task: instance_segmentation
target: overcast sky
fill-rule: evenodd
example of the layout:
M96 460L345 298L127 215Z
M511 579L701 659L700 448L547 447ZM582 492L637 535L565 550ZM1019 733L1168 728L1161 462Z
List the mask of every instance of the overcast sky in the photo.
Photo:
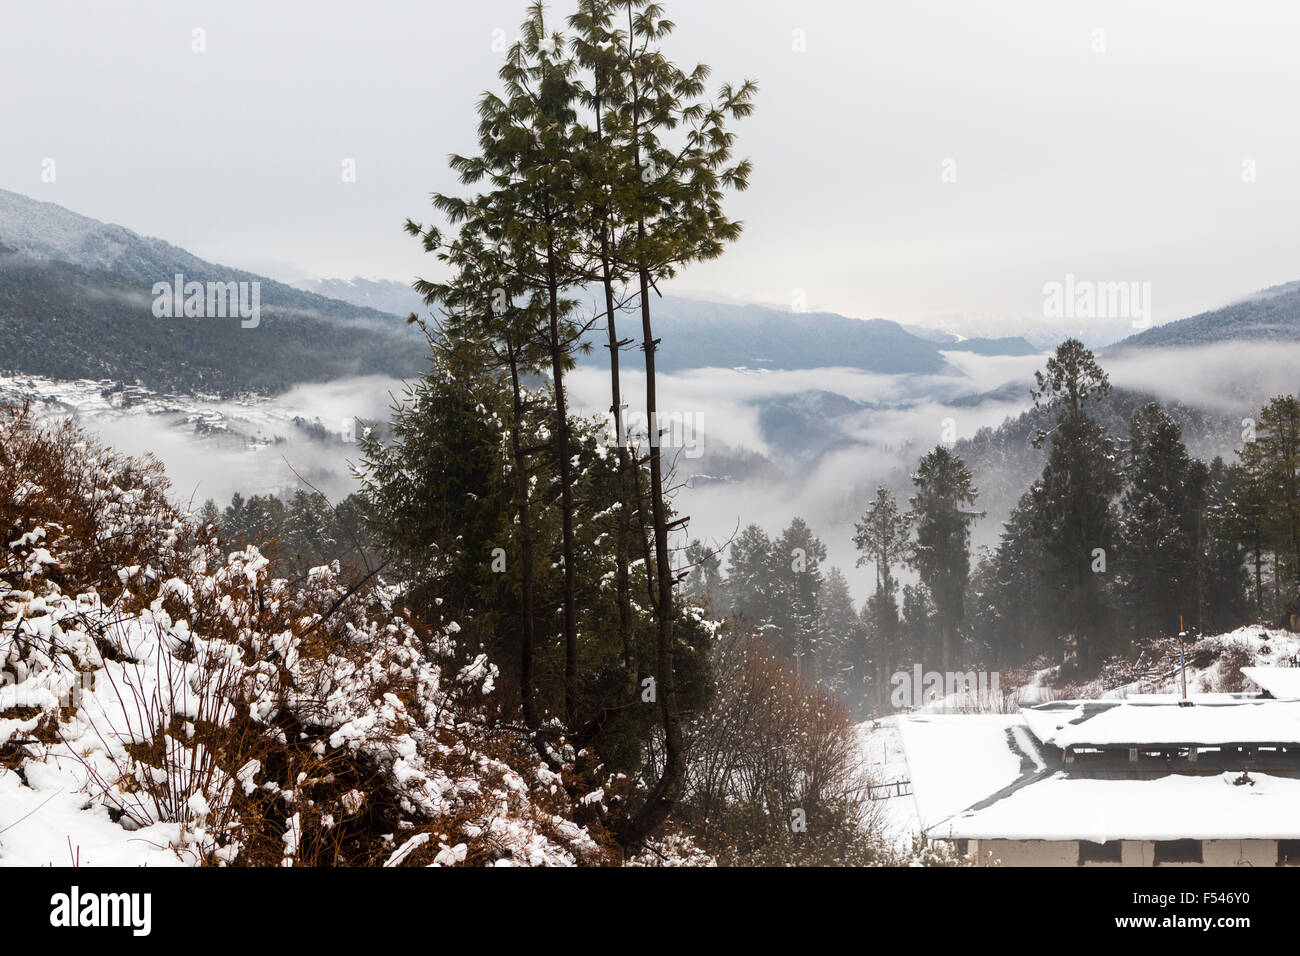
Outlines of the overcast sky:
M708 61L718 80L752 77L762 84L757 113L740 125L740 150L756 162L750 191L731 204L747 232L722 260L689 270L674 290L785 304L801 288L811 308L907 320L954 312L1042 316L1043 285L1071 273L1084 280L1151 282L1155 321L1182 317L1269 285L1300 278L1296 225L1300 220L1300 3L1278 2L1073 2L665 0L679 30L669 50L682 62ZM494 37L513 37L525 0L356 0L78 3L7 4L0 39L0 186L177 243L204 257L286 279L364 274L404 280L431 269L400 227L406 216L425 217L429 192L454 188L444 156L472 149L477 95L497 82ZM341 181L345 159L355 159L357 182ZM57 180L41 182L42 162L53 158ZM207 52L194 53L194 29L203 29ZM795 51L795 30L805 31L807 52Z

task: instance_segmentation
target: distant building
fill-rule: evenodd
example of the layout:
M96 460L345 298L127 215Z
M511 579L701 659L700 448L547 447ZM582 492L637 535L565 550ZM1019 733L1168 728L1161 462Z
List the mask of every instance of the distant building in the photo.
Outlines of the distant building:
M1147 696L1116 700L1074 700L1040 704L1009 715L909 715L898 720L922 830L931 838L954 842L982 863L1016 866L1300 865L1300 668L1242 668L1262 693L1197 695L1185 702L1171 696Z

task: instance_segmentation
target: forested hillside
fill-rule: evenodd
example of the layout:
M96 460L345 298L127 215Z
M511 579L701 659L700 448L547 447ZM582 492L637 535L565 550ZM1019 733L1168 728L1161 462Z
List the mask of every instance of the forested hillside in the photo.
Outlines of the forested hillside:
M974 339L944 343L929 341L886 319L862 320L829 313L794 312L757 305L732 305L665 296L656 309L662 317L663 341L656 367L668 373L698 367L801 369L841 366L888 374L925 374L943 372L948 366L939 351L945 349L1004 355L1028 355L1036 351L1022 339ZM599 348L602 326L586 337Z
M409 377L421 368L419 337L389 320L363 315L345 318L336 305L321 312L304 310L291 299L280 299L275 284L263 279L260 321L256 328L241 327L241 318L158 318L152 312L151 284L130 277L53 260L38 260L0 245L0 340L16 345L0 354L0 371L70 379L108 379L127 384L142 384L157 390L230 395L247 391L275 392L300 382L323 381L348 375L374 373ZM154 279L170 282L172 273L163 273Z
M1192 346L1231 341L1294 341L1300 338L1300 282L1290 282L1263 290L1225 307L1154 327L1125 339L1106 351L1157 346Z
M1027 672L1055 665L1058 674L1080 683L1126 672L1157 643L1184 631L1192 640L1254 622L1290 628L1300 605L1300 399L1279 395L1243 420L1166 407L1142 395L1116 393L1093 354L1073 339L1059 347L1037 378L1033 411L969 441L939 445L920 457L903 487L881 485L867 498L854 539L861 561L875 572L875 589L856 606L838 569L827 567L825 543L797 516L778 538L750 525L720 553L695 542L689 547L687 589L715 609L738 617L864 714L887 711L889 675L901 668ZM1012 499L992 548L972 549L972 529Z

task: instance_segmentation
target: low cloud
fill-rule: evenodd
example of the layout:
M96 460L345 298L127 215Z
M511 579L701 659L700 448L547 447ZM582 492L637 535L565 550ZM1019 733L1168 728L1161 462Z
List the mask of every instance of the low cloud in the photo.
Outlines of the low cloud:
M1043 356L1009 357L950 352L952 374L937 376L880 375L847 368L788 371L704 368L659 376L660 408L695 415L704 428L705 457L698 462L678 458L680 487L674 505L692 520L685 536L724 544L738 527L754 522L775 535L796 515L804 517L828 546L828 563L844 569L860 600L872 585L867 569L857 569L852 530L877 482L896 480L928 449L949 438L970 438L982 427L994 428L1027 408L1033 371L1043 366ZM128 454L154 453L166 464L180 502L211 498L224 505L236 490L248 496L301 488L299 475L337 501L356 488L347 466L357 453L344 434L352 419L387 420L404 383L389 377L367 376L296 387L273 399L211 401L185 400L183 407L160 411L87 407L80 416L111 445ZM1222 414L1252 416L1271 395L1295 392L1300 343L1259 342L1184 348L1130 350L1099 359L1115 384ZM804 458L783 454L776 439L764 432L760 417L764 404L812 392L829 392L868 406L811 421L830 436L824 450ZM725 482L689 474L691 468L707 472L710 456L743 448L769 456L776 465L761 478ZM567 376L574 412L604 416L610 401L608 373L582 366ZM623 375L624 398L634 416L644 408L644 373L630 370ZM1005 515L991 514L975 528L975 543L992 542ZM990 488L1004 482L1004 475L975 474L976 484Z

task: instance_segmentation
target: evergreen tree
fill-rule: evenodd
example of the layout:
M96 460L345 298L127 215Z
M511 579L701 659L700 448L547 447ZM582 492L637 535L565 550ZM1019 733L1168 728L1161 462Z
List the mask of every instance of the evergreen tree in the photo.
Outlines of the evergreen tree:
M772 623L779 650L796 663L796 673L814 682L823 678L823 652L819 602L824 581L821 566L827 555L825 545L811 530L802 518L796 517L773 545L772 565L776 573L767 585L772 595Z
M975 603L975 619L984 643L990 647L999 663L1005 666L1033 659L1048 649L1052 635L1049 631L1053 621L1046 582L1050 562L1042 542L1036 534L1034 509L1036 503L1034 492L1024 494L1004 525L998 544L980 578L979 595Z
M721 569L721 552L704 544L698 539L693 539L687 547L685 555L687 566L686 576L683 583L683 590L686 597L699 602L712 605L722 590L723 580Z
M1131 418L1126 471L1127 486L1120 503L1120 536L1123 548L1124 586L1129 624L1139 636L1179 633L1181 617L1187 625L1200 620L1200 536L1205 477L1201 468L1189 456L1181 438L1181 429L1156 402L1136 410Z
M577 118L578 87L573 78L576 65L561 34L550 32L541 0L530 5L519 40L511 46L499 74L504 90L480 97L479 156L452 156L451 165L466 185L486 182L491 185L490 201L496 211L490 218L499 242L508 249L510 269L533 289L545 321L542 332L549 359L553 411L550 433L558 476L562 539L565 712L570 726L576 725L578 709L578 621L573 446L565 379L584 328L573 320L575 304L569 293L589 276L589 252L582 229L581 190L573 185L579 171L576 158L584 152L586 131ZM433 204L455 221L468 218L475 205L457 197L435 195ZM425 242L436 241L436 230Z
M1300 401L1292 396L1277 396L1261 410L1254 441L1246 444L1239 455L1259 498L1259 531L1264 543L1274 552L1279 573L1274 584L1280 600L1274 612L1286 618L1300 610L1300 463Z
M632 615L629 567L633 550L633 533L643 536L647 524L627 433L624 398L620 372L621 350L633 341L618 337L618 314L623 305L628 272L618 252L629 233L629 223L616 216L619 192L626 187L628 142L615 136L617 109L626 102L628 71L620 66L624 38L613 25L619 4L616 0L581 0L578 11L568 21L574 33L573 48L576 61L586 72L586 82L579 87L578 96L591 120L585 150L580 159L587 192L583 206L588 234L594 238L594 254L606 328L610 365L611 398L610 415L620 477L616 538L618 561L615 577L619 598L619 630L626 636ZM699 585L698 577L689 580L692 586Z
M651 291L687 263L715 258L740 235L741 224L728 218L722 208L727 190L746 188L750 171L748 160L732 161L734 137L727 124L752 112L755 84L723 85L715 102L703 97L709 69L701 64L686 72L669 61L661 46L674 27L658 4L641 0L625 0L626 31L615 39L604 68L619 76L606 87L621 90L616 107L603 118L610 154L621 157L609 198L611 219L628 225L628 239L617 255L632 279L640 312L646 378L645 409L651 432L648 453L651 514L654 540L658 642L658 698L664 731L663 769L643 809L624 836L636 844L667 818L681 789L685 767L680 709L674 679L673 597L669 518L660 443L655 355L659 341L653 333Z
M953 645L959 640L970 570L970 523L980 515L963 509L975 502L978 492L973 486L971 474L959 457L942 444L922 458L913 477L916 493L910 500L916 540L908 560L928 590L934 603L940 638L942 669L950 672Z
M509 395L501 375L487 372L480 349L471 342L449 342L435 354L430 369L396 401L387 439L375 432L361 438L357 475L374 535L394 561L400 578L412 582L409 601L432 621L446 615L473 629L478 640L488 640L500 622L482 595L497 588L497 573L493 567L493 548L509 548L511 499L500 457L505 443L504 417Z
M868 563L874 566L876 579L875 588L865 608L866 631L875 670L875 704L877 712L882 712L891 659L898 648L899 626L896 592L897 584L893 574L894 566L905 559L909 545L907 516L899 511L895 499L888 489L882 486L877 488L875 498L855 528L854 544L860 553L858 567Z
M766 533L756 524L750 524L742 530L730 547L728 572L726 590L730 613L762 632L771 640L770 629L774 614L771 583L776 578L773 543Z
M507 373L510 393L508 423L510 462L505 468L511 482L518 543L519 595L519 690L525 723L535 730L540 719L535 697L537 639L537 539L533 482L540 467L537 456L553 451L549 441L534 438L543 428L535 415L547 396L528 392L523 383L526 377L539 377L552 357L549 333L549 303L536 290L533 276L516 268L510 245L514 238L514 196L507 188L467 200L438 194L434 202L460 230L453 240L446 242L437 227L424 228L408 219L407 231L423 240L424 248L453 270L447 282L417 281L414 286L430 307L442 310L443 318L436 330L414 314L409 320L422 326L435 353L454 343L472 343L491 384L501 373Z
M1209 467L1207 490L1205 554L1204 562L1206 587L1206 630L1211 633L1230 631L1246 622L1250 613L1245 564L1251 529L1248 522L1243 522L1236 506L1241 491L1242 471L1240 465L1226 466L1221 458L1216 457Z
M901 646L905 649L909 649L914 656L913 664L933 659L939 647L939 630L937 625L934 605L928 590L922 582L903 586L902 593L903 598L900 618Z
M831 567L824 576L819 603L818 632L822 635L821 682L825 688L843 700L854 713L864 716L870 683L868 670L869 662L862 622L854 603L848 581L839 568Z
M1245 547L1251 572L1249 587L1256 620L1262 622L1266 616L1266 594L1264 580L1264 564L1269 545L1268 536L1268 510L1266 476L1263 467L1263 458L1248 444L1238 453L1239 462L1233 466L1232 527Z
M673 27L657 5L641 0L584 0L570 23L573 39L551 30L541 2L533 4L500 72L503 90L480 99L479 155L452 157L452 166L465 184L484 184L485 193L470 199L437 195L433 203L461 232L446 244L437 229L408 222L408 229L453 266L455 276L448 283L417 283L416 290L445 308L454 339L477 351L481 368L500 368L504 353L511 383L489 404L502 445L512 447L511 461L500 462L506 497L520 519L519 541L538 540L538 572L547 531L528 527L532 498L554 502L558 510L565 721L577 742L605 739L608 723L626 719L646 661L631 598L633 556L642 558L639 575L656 628L650 666L663 740L649 769L657 776L644 802L619 831L626 846L637 846L668 817L683 783L684 763L681 709L704 683L693 651L704 629L676 605L669 533L679 525L667 500L659 430L650 293L686 263L717 256L741 231L721 210L725 193L746 186L750 164L732 159L733 136L727 125L751 110L754 85L724 86L715 102L704 98L705 66L684 73L663 54L660 46ZM587 326L603 313L610 339L612 408L618 450L613 469L586 461L588 437L568 415L567 377ZM644 472L622 434L616 314L626 303L615 298L630 284L639 311L646 365L646 412L651 425ZM542 433L550 446L549 484L531 494L522 477L540 468L520 439L530 411L521 399L520 379L536 364L538 346L545 351L552 414ZM591 528L598 528L614 542L615 624L586 609L589 595L602 609L609 606L602 593L588 594L591 578L583 563ZM525 716L529 723L529 633L545 616L539 580L536 615L524 596L518 613L525 644L520 657ZM580 319L575 296L598 283L605 304L588 323ZM610 667L603 640L585 638L585 622L617 634L622 664ZM583 525L589 501L601 509ZM388 494L385 480L375 482L375 495Z
M207 499L195 515L195 524L200 529L205 529L211 527L219 528L221 523L221 513L212 499Z
M1103 427L1087 414L1087 405L1110 392L1109 380L1090 352L1075 338L1062 343L1048 362L1046 372L1038 371L1032 397L1036 407L1056 410L1048 459L1041 477L1032 490L1035 533L1049 559L1047 586L1059 636L1075 640L1080 667L1088 671L1096 649L1106 634L1109 613L1108 560L1114 550L1116 523L1111 503L1121 488L1121 475L1114 448ZM1034 445L1041 446L1050 433L1039 432Z
M231 502L224 510L222 519L224 527L231 529L244 527L244 498L239 492L235 492L232 496Z

